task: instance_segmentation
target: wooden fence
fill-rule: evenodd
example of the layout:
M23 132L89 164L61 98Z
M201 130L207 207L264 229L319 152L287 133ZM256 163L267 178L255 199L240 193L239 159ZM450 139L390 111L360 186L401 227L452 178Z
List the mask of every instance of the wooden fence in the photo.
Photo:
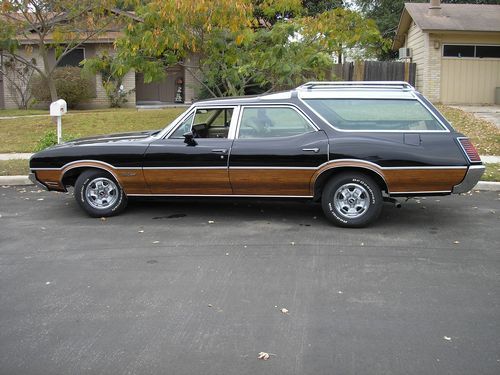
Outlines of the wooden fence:
M414 86L415 84L416 70L416 64L414 63L379 61L361 61L357 62L351 62L335 65L332 72L334 76L332 78L344 81L405 81Z

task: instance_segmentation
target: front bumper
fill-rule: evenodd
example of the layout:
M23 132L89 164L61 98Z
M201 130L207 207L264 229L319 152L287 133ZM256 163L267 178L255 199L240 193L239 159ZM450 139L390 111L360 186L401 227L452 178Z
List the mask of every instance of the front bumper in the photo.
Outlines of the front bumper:
M28 176L30 181L31 181L37 186L42 189L47 190L48 190L47 186L46 186L38 181L35 173L29 173L29 175Z
M460 184L454 186L452 192L456 194L461 193L465 193L471 190L477 183L479 181L485 170L485 165L473 165L469 166L468 170L464 178Z

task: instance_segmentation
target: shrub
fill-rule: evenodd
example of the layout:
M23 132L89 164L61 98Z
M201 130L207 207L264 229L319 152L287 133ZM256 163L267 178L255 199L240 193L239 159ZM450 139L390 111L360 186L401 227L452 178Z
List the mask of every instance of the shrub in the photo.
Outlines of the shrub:
M67 103L69 108L74 108L76 105L85 100L91 98L92 94L92 83L90 79L81 75L81 68L75 67L61 67L54 70L52 78L54 80L57 91L58 97L64 99ZM44 79L40 76L35 76L32 81L31 86L33 96L40 102L51 102L50 92Z
M55 130L48 130L40 139L35 147L34 152L38 152L43 150L49 147L53 146L57 144L57 131ZM78 138L77 136L73 136L69 134L64 134L63 132L62 141L66 141Z

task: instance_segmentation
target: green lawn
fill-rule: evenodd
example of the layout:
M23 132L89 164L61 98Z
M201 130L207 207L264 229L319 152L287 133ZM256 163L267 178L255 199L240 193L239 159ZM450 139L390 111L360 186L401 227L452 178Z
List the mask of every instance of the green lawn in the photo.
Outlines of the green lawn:
M29 160L13 160L1 161L0 159L0 176L28 175L29 171Z
M73 111L63 117L63 134L79 137L139 130L160 129L168 124L186 109L180 108L170 108L172 109L148 110L122 109L91 111ZM50 117L26 117L6 119L0 119L0 153L19 152L33 152L36 145L45 132L56 128ZM0 109L0 118L7 115ZM12 111L8 110L4 112L15 116Z

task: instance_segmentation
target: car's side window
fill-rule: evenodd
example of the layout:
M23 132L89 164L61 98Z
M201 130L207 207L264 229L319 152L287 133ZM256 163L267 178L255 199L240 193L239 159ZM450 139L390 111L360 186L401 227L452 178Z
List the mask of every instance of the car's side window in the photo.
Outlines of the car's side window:
M211 109L197 109L194 113L181 123L177 129L172 134L170 138L183 138L184 134L190 131L193 133L194 138L228 138L229 129L233 112L233 108L215 108Z
M306 103L334 127L343 130L368 131L444 131L446 130L432 114L429 110L416 100L386 99L304 99Z
M248 107L243 109L240 124L238 138L261 138L284 137L297 135L313 131L315 130L307 120L295 110L289 107Z

